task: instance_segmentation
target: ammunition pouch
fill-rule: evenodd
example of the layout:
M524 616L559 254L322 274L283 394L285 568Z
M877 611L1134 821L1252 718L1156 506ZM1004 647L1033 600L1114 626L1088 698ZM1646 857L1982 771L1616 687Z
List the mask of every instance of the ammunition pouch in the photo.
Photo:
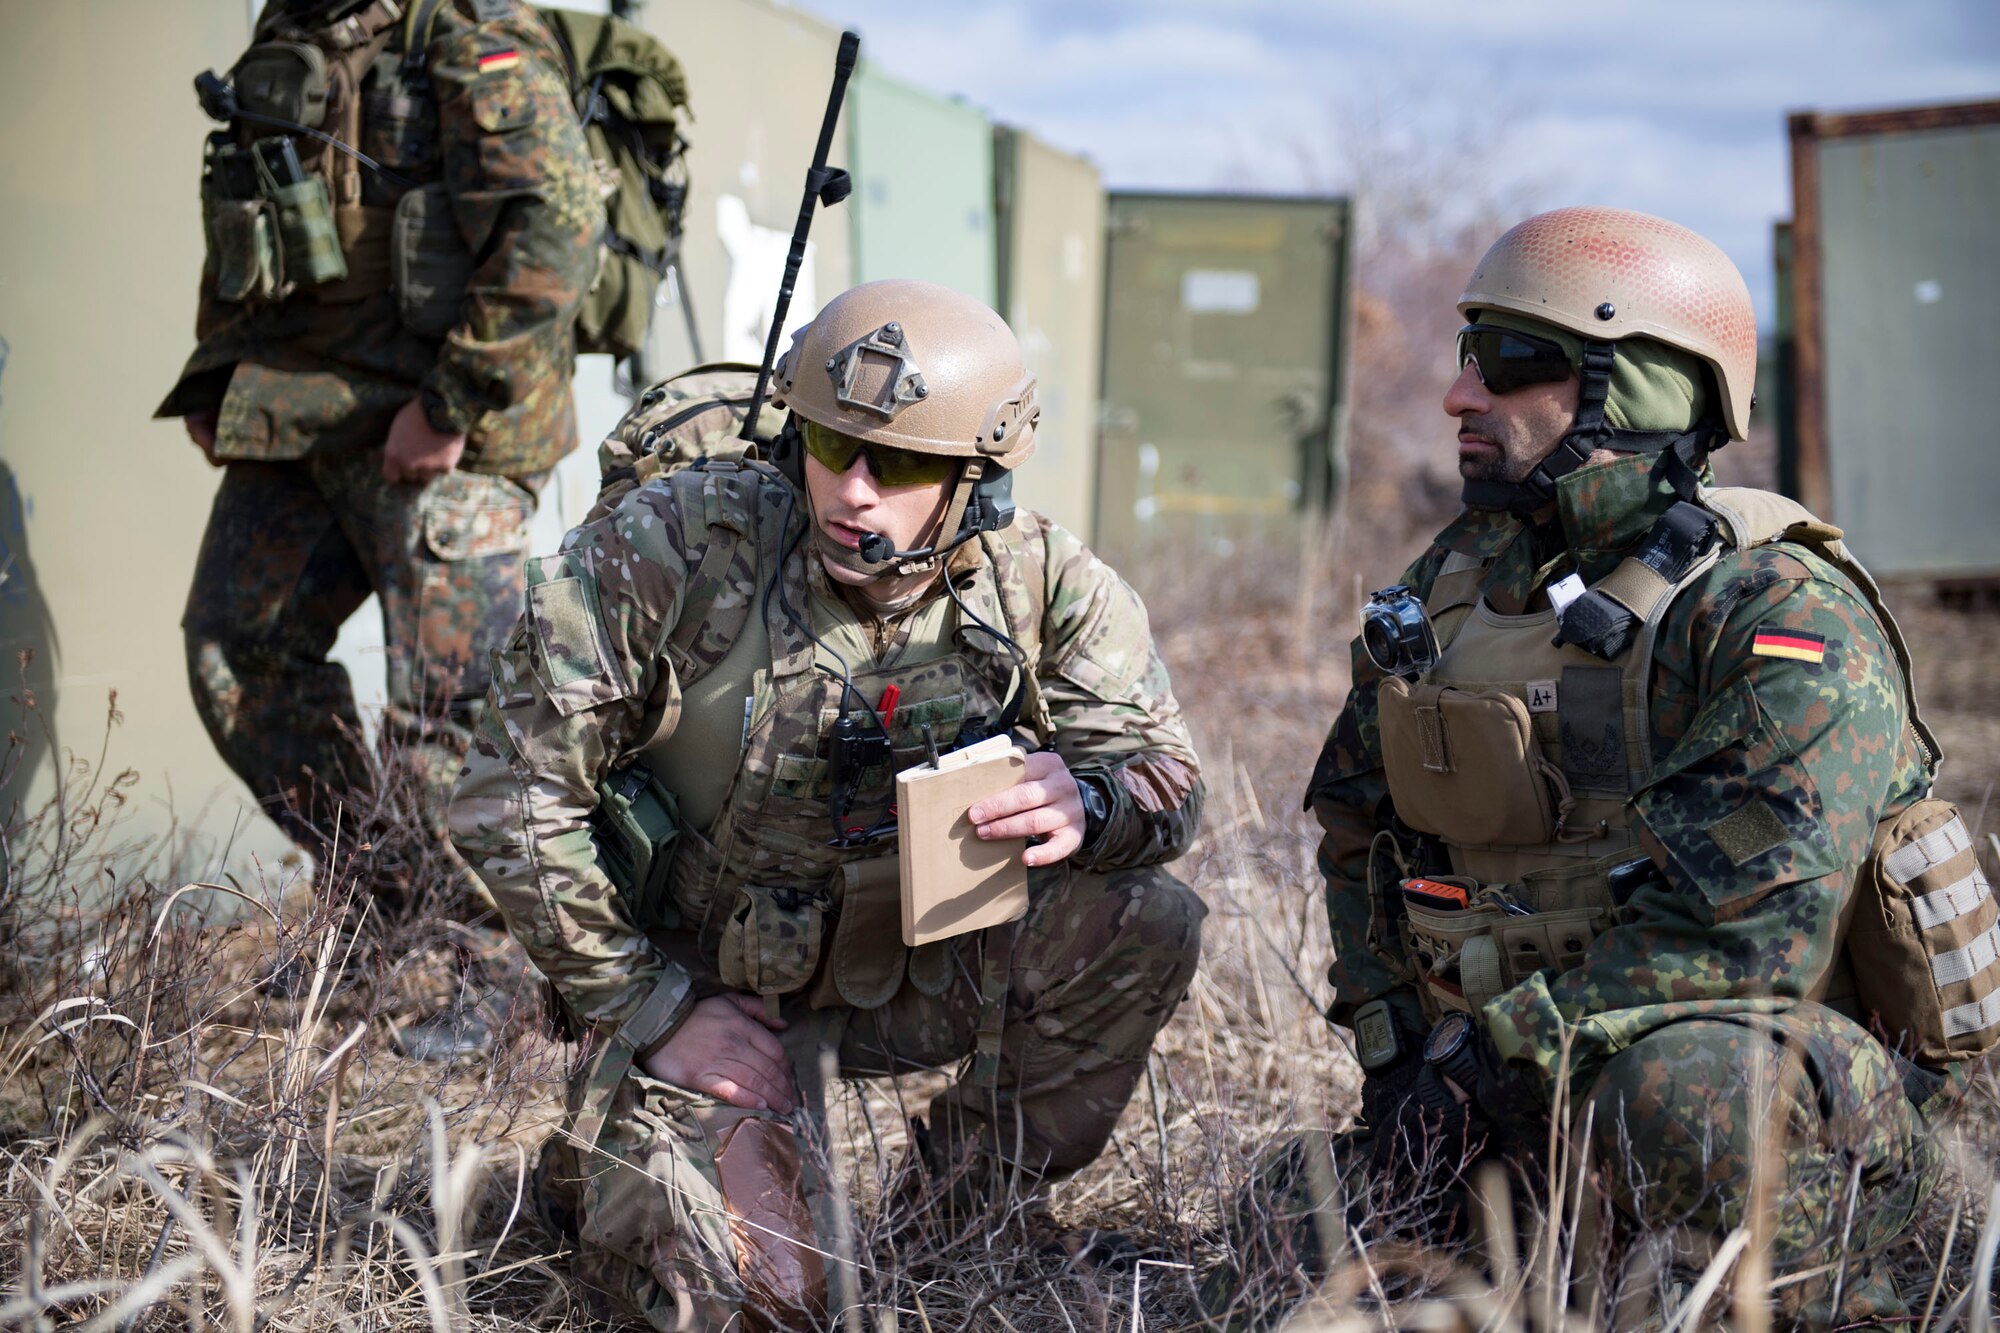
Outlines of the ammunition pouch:
M642 929L679 926L680 920L667 884L674 846L680 830L676 799L643 763L635 763L610 775L598 788L598 803L588 822L599 865L626 902L634 924Z
M923 994L935 997L948 990L953 979L950 940L933 941L913 950L902 944L902 896L900 862L897 856L881 856L842 864L835 876L838 889L836 925L828 955L813 984L808 1003L815 1009L849 1006L868 1010L886 1004L907 980Z
M1499 690L1474 692L1436 685L1414 685L1396 676L1383 680L1378 693L1382 754L1397 815L1412 828L1463 846L1531 846L1555 842L1573 802L1566 778L1540 754L1528 708L1517 696Z
M246 304L282 300L299 286L317 286L345 279L348 269L325 182L316 176L280 185L252 147L212 144L206 162L202 189L207 246L215 275L215 295L223 301Z
M286 292L284 253L278 239L276 210L268 200L212 198L205 201L205 230L217 299L232 303L252 303L277 300Z
M423 337L441 339L460 321L463 299L476 262L464 240L452 210L449 192L443 182L435 182L407 191L396 203L390 239L390 284L395 294L399 318L406 328Z
M735 902L722 927L717 967L724 988L764 995L787 995L803 990L820 965L826 916L832 902L824 889L746 884L738 888Z
M2000 1044L2000 905L1995 902L1962 816L1952 803L1933 798L1917 802L1879 826L1874 848L1861 869L1854 891L1859 897L1846 943L1861 1006L1885 1042L1922 1064L1936 1066L1974 1058Z

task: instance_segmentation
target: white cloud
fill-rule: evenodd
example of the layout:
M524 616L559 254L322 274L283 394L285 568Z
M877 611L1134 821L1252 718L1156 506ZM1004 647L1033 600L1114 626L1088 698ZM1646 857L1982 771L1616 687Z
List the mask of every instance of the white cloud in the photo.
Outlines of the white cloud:
M1423 137L1486 125L1497 148L1479 163L1503 194L1531 185L1552 203L1587 199L1663 213L1712 236L1743 268L1761 309L1769 307L1771 222L1790 212L1787 112L2000 96L2000 29L1983 0L1888 6L1871 0L1649 0L1589 8L1556 0L1436 0L1387 6L1375 0L981 0L918 7L881 0L810 0L823 15L861 29L866 57L918 85L967 97L999 118L1098 161L1111 187L1299 189L1313 182L1305 160L1339 161L1340 124L1330 106L1381 113L1385 129Z

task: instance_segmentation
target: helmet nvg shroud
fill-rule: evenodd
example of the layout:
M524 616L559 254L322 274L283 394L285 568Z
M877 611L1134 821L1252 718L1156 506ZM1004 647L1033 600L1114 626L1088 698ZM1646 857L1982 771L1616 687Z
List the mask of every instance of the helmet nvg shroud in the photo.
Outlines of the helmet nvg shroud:
M1691 495L1699 455L1746 435L1753 398L1757 340L1753 309L1745 282L1729 258L1713 243L1681 225L1647 214L1611 208L1569 207L1531 217L1506 232L1479 261L1457 306L1469 321L1481 310L1503 311L1548 323L1584 340L1577 422L1547 459L1520 483L1468 480L1463 492L1466 504L1530 514L1554 497L1556 480L1577 468L1597 448L1653 453L1673 450L1675 486ZM1607 424L1603 412L1619 339L1645 337L1691 354L1709 366L1720 403L1720 420L1698 422L1691 432L1618 430Z
M983 303L945 286L916 280L886 280L859 285L836 297L799 331L775 368L772 402L798 417L870 444L965 460L941 526L931 546L898 552L883 538L863 542L862 557L870 567L910 574L934 565L951 547L1012 521L1011 471L1033 454L1038 413L1034 375L1026 369L1018 342L1003 319Z

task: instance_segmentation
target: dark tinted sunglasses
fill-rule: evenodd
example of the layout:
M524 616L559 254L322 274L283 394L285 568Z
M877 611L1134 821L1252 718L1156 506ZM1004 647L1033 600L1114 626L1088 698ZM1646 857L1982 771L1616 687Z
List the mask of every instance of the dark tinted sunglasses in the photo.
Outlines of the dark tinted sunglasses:
M947 482L956 475L961 460L955 456L920 453L862 441L808 420L801 420L801 428L807 452L825 468L837 475L844 474L852 465L858 453L865 458L870 472L881 485L893 487Z
M1463 327L1457 334L1455 364L1461 369L1470 361L1483 384L1495 394L1506 394L1533 384L1562 382L1572 375L1571 363L1561 345L1551 340L1496 326L1474 323Z

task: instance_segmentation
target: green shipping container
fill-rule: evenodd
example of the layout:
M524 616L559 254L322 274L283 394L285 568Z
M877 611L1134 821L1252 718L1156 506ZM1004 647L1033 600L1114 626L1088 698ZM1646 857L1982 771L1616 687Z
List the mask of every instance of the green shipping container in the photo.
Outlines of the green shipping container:
M1113 193L1109 199L1097 530L1098 544L1115 557L1132 558L1163 539L1229 543L1250 532L1282 531L1299 516L1334 502L1344 437L1351 210L1345 199Z
M993 131L999 308L1019 337L1028 368L1036 374L1041 411L1035 456L1022 469L1014 490L1017 502L1042 512L1087 541L1093 539L1097 394L1101 345L1105 199L1096 165L1051 147L1026 132L998 125Z
M1790 120L1795 215L1790 228L1790 303L1796 381L1785 471L1805 503L1844 530L1849 545L1877 576L1988 582L2000 577L2000 526L1992 521L1993 499L2000 494L2000 454L1992 446L1991 410L1976 389L2000 359L2000 332L1992 315L2000 300L2000 250L1994 243L1993 218L2000 209L2000 101L1867 112L1796 114Z
M891 78L864 60L850 84L845 111L854 192L846 207L852 210L854 281L862 282L888 278L921 278L950 286L995 305L991 134L984 114L963 102L942 98Z

